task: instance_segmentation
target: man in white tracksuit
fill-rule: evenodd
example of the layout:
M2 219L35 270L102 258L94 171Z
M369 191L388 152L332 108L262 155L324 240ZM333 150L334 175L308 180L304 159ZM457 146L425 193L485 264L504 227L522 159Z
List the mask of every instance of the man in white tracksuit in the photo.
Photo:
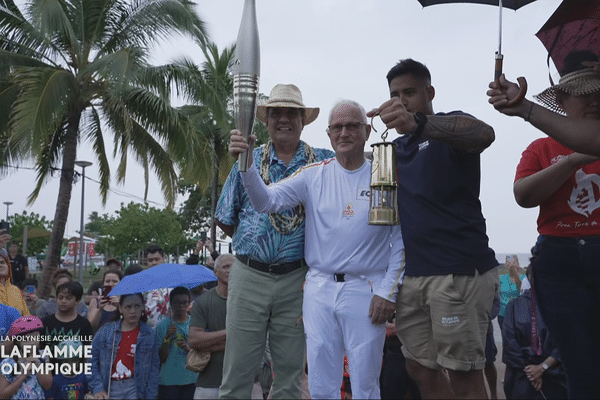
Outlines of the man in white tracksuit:
M364 147L372 128L367 123L365 111L358 103L346 100L335 105L330 113L328 134L337 157L303 167L290 177L267 187L253 164L249 166L248 171L241 174L244 185L254 208L260 212L277 212L301 204L305 206L306 220L305 257L309 270L304 291L303 314L306 337L310 393L312 398L339 398L342 379L344 350L348 356L353 396L357 398L380 398L379 381L385 335L384 322L394 314L395 299L403 268L404 250L400 226L382 226L368 225L371 162L364 157ZM232 131L230 152L235 155L249 148L248 142L236 131ZM256 138L250 138L250 147Z

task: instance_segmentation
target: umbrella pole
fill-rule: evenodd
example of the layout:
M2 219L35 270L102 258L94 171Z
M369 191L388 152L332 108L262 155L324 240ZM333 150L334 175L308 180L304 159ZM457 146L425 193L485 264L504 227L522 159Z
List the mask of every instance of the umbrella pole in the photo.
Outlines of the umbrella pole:
M503 9L502 0L499 0L499 39L498 50L495 55L495 66L494 81L498 81L502 74L503 68L503 56L501 51L502 45L502 11ZM506 106L510 107L519 103L523 100L526 94L527 90L527 82L524 77L518 77L517 81L519 85L519 93L515 98L508 102Z
M498 49L495 55L495 67L494 80L497 81L502 74L503 66L503 57L501 49L502 47L502 8L503 10L502 0L499 0L499 30Z

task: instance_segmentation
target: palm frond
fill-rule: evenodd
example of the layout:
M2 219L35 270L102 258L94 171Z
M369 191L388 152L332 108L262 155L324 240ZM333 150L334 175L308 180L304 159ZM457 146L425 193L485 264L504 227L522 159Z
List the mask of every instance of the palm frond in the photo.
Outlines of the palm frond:
M25 56L35 60L39 60L54 66L59 66L54 60L58 54L53 46L51 41L47 38L26 19L12 0L2 0L0 7L0 49Z
M81 130L81 137L90 141L98 162L98 170L100 174L100 193L102 197L102 202L104 206L106 204L110 181L110 168L106 153L100 117L96 108L92 107L86 117Z
M34 25L43 37L48 38L54 38L54 44L61 44L61 47L71 53L71 57L69 57L71 61L75 58L74 55L80 53L80 41L73 28L71 21L75 21L78 14L74 6L67 1L61 0L46 0L42 1L32 1L28 3L28 11Z
M119 49L131 46L150 45L164 39L170 38L177 34L184 34L203 42L207 36L205 25L195 12L192 3L180 0L136 0L129 2L122 2L125 6L121 13L121 17L118 26L114 27L113 33L99 51L101 55L115 51Z
M106 55L97 59L81 70L81 75L92 77L106 85L114 92L124 92L127 86L138 81L145 67L145 53L141 48L129 47L131 48L122 49Z
M33 204L39 195L41 189L49 178L48 173L52 174L53 169L58 163L64 143L64 132L66 128L66 123L63 123L48 139L44 144L36 159L36 185L34 191L29 195L27 204L29 205Z
M20 68L11 75L11 81L18 86L19 91L8 126L10 134L9 147L13 152L25 142L34 154L39 153L48 136L54 133L60 127L69 111L74 108L77 94L76 81L71 73L61 69L39 68Z
M126 107L140 125L152 133L164 143L172 157L176 159L188 157L193 153L195 146L196 138L189 134L189 130L188 122L178 111L171 106L169 101L147 90L139 88L131 89L125 100Z

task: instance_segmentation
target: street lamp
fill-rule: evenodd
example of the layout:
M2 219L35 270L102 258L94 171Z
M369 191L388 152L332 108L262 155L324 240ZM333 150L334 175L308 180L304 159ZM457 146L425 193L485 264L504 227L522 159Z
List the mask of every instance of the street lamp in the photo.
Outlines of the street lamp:
M82 167L82 186L81 207L80 230L80 247L79 251L80 255L79 264L79 281L83 286L83 264L84 244L84 240L83 236L84 230L84 198L85 176L85 168L92 165L92 163L88 161L75 161L75 165Z
M6 222L8 222L9 214L9 206L14 203L12 202L7 201L2 204L5 204L7 208L6 217Z

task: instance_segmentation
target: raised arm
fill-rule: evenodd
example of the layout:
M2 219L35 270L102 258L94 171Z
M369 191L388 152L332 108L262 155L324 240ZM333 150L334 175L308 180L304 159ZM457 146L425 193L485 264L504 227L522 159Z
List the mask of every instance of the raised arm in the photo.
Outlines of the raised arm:
M240 172L243 185L249 197L253 207L258 212L266 213L269 212L276 212L292 208L297 205L303 202L303 194L305 194L304 184L297 173L284 180L269 186L265 184L251 158L249 156L247 172ZM256 138L253 134L247 142L239 130L231 130L230 137L229 152L232 156L236 157L242 152L249 148L252 151Z
M492 127L482 121L466 115L438 116L433 115L428 117L428 122L425 126L423 132L423 136L443 142L458 150L475 154L480 153L492 144L495 139L494 131Z
M529 122L544 133L566 146L577 152L590 155L600 156L600 120L585 118L568 118L543 107L526 99L511 107L505 105L515 97L518 86L514 83L506 80L503 74L500 79L499 84L495 82L490 83L488 93L490 103L500 112L506 115L520 117Z
M424 137L440 141L449 145L456 149L469 153L480 153L494 142L495 136L493 128L489 125L471 116L462 114L463 115L427 115L427 120L420 135ZM380 107L369 112L368 117L379 115L388 129L394 129L400 134L414 133L418 127L414 113L407 111L399 97L394 97L384 103Z
M91 325L94 332L98 330L101 317L102 311L107 302L107 299L103 299L94 291L89 304L88 309L88 313L87 318Z

